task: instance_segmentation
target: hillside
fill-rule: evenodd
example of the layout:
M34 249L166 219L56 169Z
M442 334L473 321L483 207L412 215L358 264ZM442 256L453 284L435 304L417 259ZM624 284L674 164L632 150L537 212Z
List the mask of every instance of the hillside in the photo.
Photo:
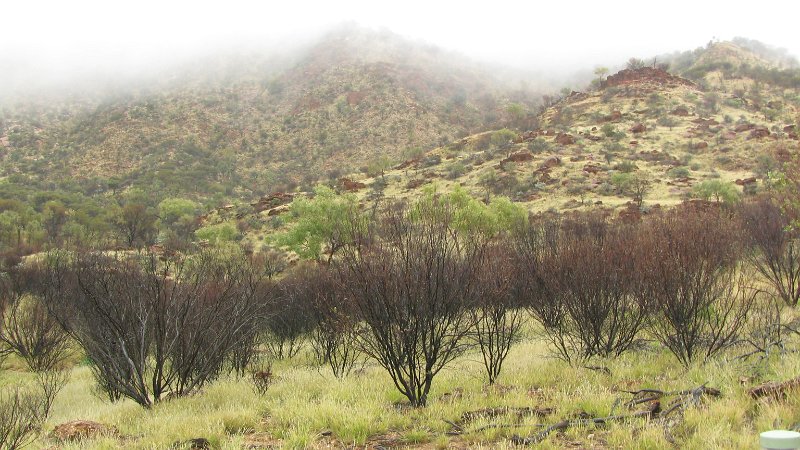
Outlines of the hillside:
M28 102L4 107L0 136L4 149L3 177L18 173L30 178L27 182L41 183L61 178L96 185L94 190L107 191L108 182L125 187L136 186L148 190L203 199L215 194L230 198L256 195L273 190L305 186L381 157L399 160L408 149L434 147L486 128L501 119L506 104L513 100L533 105L534 94L514 91L487 70L461 57L430 46L410 42L390 33L345 27L329 34L288 61L273 61L257 55L248 61L208 60L215 77L187 73L171 81L118 90L115 95L93 99L88 105L70 103L60 108L32 109ZM60 120L42 120L58 113Z
M374 177L357 172L332 183L342 191L356 192L365 204L380 198L398 199L417 196L425 186L434 185L443 190L455 185L464 186L474 197L487 199L498 194L508 197L533 211L605 208L620 214L640 214L654 208L669 206L697 196L698 186L717 181L735 187L741 197L769 188L768 175L799 150L796 124L800 119L800 90L786 87L784 82L797 74L790 70L780 70L749 50L727 42L713 45L681 73L694 74L694 81L658 68L646 67L626 69L605 78L595 91L574 92L542 110L535 120L538 126L525 132L500 129L470 135L424 153ZM249 237L257 243L269 228L258 231L263 224L279 224L271 217L289 210L278 197L268 197L229 211L219 210L207 218L208 224L233 220L247 220L257 231ZM636 199L626 180L643 179L647 181L643 199ZM783 76L778 81L765 75L772 72Z

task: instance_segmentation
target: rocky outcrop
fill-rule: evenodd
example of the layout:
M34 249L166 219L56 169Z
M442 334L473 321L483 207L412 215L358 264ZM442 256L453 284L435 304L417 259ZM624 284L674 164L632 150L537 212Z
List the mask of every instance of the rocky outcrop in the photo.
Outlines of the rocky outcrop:
M629 130L633 133L636 134L645 132L647 129L645 125L641 123L637 123Z
M767 128L761 127L760 128L756 128L752 130L748 136L748 139L759 139L767 137L769 137L771 133L770 132Z
M687 108L680 106L676 107L672 112L671 110L671 114L676 116L683 117L689 116L689 112Z
M555 156L551 156L544 160L541 165L540 165L538 170L541 171L547 171L552 168L559 166L561 163L561 159Z
M555 138L555 142L561 145L570 145L575 144L575 138L572 136L568 134L564 133L558 133Z
M262 197L256 202L250 204L254 207L254 212L257 213L284 205L292 202L294 195L282 192L276 192L268 196Z
M345 177L338 180L338 184L341 189L348 192L354 192L362 189L366 187L366 184L359 182L354 181Z
M505 159L501 160L501 164L512 162L524 162L533 160L533 154L528 151L519 151L511 154Z
M637 69L625 69L617 73L606 78L602 85L604 88L609 87L630 85L637 84L655 84L672 87L683 86L695 87L694 83L684 78L673 75L661 69L648 67Z

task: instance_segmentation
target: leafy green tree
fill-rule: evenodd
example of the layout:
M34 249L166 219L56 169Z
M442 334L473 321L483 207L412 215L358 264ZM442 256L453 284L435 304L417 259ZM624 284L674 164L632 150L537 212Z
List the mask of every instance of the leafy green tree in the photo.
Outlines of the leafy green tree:
M212 245L218 245L238 240L241 236L235 225L229 222L224 222L219 224L210 225L202 227L195 231L195 235L198 239L207 241Z
M632 172L630 173L619 173L612 175L611 182L618 190L622 194L631 197L634 202L641 208L645 197L652 188L652 182L645 174Z
M516 128L520 128L524 126L525 120L527 116L527 112L525 106L519 103L510 103L506 106L505 110L508 116L508 123L512 126Z
M490 138L491 144L495 147L503 147L513 140L517 138L517 133L511 130L505 128L500 130L493 132Z
M59 243L62 230L68 219L67 210L61 202L55 201L51 201L44 205L42 217L43 216L42 224L51 243Z
M367 172L369 176L375 177L379 175L385 180L385 172L391 168L393 164L392 160L388 157L384 155L381 155L370 162L367 167Z
M285 246L295 252L302 258L315 260L319 262L324 259L330 262L337 251L345 245L350 235L349 225L353 216L358 216L356 196L349 194L338 194L328 187L320 185L314 189L315 194L313 198L298 198L293 201L290 207L290 230L277 236L275 240L278 245Z
M496 197L487 205L471 196L464 188L457 186L448 193L439 194L434 187L426 189L423 197L419 200L420 210L427 211L438 211L444 208L452 211L453 218L452 223L455 230L470 236L494 236L502 232L510 230L527 220L527 211L522 207L514 203L506 197ZM431 207L424 207L428 205L438 205L438 208Z
M714 179L704 181L693 188L692 193L694 197L706 200L713 198L717 203L724 203L729 204L736 203L739 199L739 191L733 183Z
M188 239L192 232L195 225L195 220L200 208L198 204L191 200L180 198L167 198L160 202L157 208L160 228L173 233L180 239Z
M130 248L139 247L151 244L156 233L156 215L142 203L128 203L122 207L118 216L115 221L115 225L122 238L124 243Z
M606 77L609 72L609 70L607 67L599 66L594 69L594 75L597 77L591 81L592 86L596 88L602 84Z

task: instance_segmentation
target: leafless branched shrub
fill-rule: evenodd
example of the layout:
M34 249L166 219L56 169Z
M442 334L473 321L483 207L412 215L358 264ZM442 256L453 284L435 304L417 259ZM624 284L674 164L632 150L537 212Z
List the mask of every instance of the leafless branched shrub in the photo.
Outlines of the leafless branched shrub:
M264 325L267 336L266 341L268 348L274 357L280 359L293 357L301 350L305 339L313 329L313 299L307 284L308 280L301 269L288 275L278 283L272 300L275 306L274 314L268 317Z
M23 387L8 388L0 392L0 448L7 449L16 449L24 447L36 439L49 415L55 397L63 386L66 380L65 372L41 372L37 374L37 388Z
M506 245L496 245L489 248L479 273L478 285L481 290L478 304L474 307L473 312L476 316L475 323L475 339L481 352L483 363L487 373L489 383L494 384L500 374L504 362L513 344L519 341L523 323L523 310L513 293L514 281L517 276L510 248Z
M205 252L186 260L161 261L154 255L144 255L139 261L110 258L95 254L78 255L72 261L64 255L51 255L49 267L44 279L46 304L91 359L95 376L110 398L127 397L148 408L169 395L181 396L192 392L218 376L233 349L245 342L264 313L264 304L257 300L255 288L258 280L244 258Z
M769 358L774 351L783 352L786 345L784 324L782 320L782 313L783 301L774 296L770 295L761 295L753 304L749 316L749 320L742 334L742 342L747 345L748 351L737 358L744 359L755 356L763 360Z
M800 241L795 230L789 228L790 221L781 211L779 207L770 198L762 197L756 201L743 204L740 210L741 222L743 226L750 249L746 254L748 260L767 283L771 286L786 305L796 306L800 298Z
M340 273L358 319L365 325L359 337L359 347L386 369L398 390L416 407L424 406L434 378L445 366L469 347L468 335L474 328L474 316L471 312L479 294L476 274L482 261L483 245L460 234L454 225L452 207L434 198L410 208L393 208L386 211L373 226L355 237L354 243L344 247L339 265Z
M357 343L359 327L351 306L344 294L344 288L337 284L333 275L325 266L318 266L307 273L307 280L306 284L311 301L314 326L311 335L311 345L318 363L328 366L335 377L342 378L350 374L353 369L364 364L364 354L360 352Z
M37 288L38 278L38 271L29 268L15 267L0 279L2 302L5 306L0 329L0 343L6 350L15 354L24 360L31 370L38 372L52 370L69 356L70 344L69 336L51 315L44 304L35 296L30 293Z
M250 373L253 388L258 395L265 395L272 384L274 380L271 362L258 367L251 368Z
M652 220L640 230L647 236L639 242L648 257L639 265L643 274L646 294L652 301L654 311L649 324L649 329L663 345L671 351L682 364L687 365L696 359L706 360L738 341L739 335L746 323L749 312L759 293L747 285L747 275L738 262L740 254L739 238L734 222L724 212L710 211L687 211L672 213Z
M596 356L609 357L617 356L634 347L646 322L647 309L637 289L636 266L637 251L636 236L628 227L610 224L603 218L596 215L567 220L533 223L517 237L517 256L522 274L521 280L525 285L521 290L524 301L544 327L545 333L560 357L568 361L583 360Z

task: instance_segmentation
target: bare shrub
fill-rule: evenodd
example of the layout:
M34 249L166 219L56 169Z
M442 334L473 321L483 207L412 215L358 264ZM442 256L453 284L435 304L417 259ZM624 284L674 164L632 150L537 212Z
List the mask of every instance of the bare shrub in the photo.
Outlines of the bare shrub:
M52 316L40 299L30 294L38 282L38 271L20 267L16 267L10 270L0 281L0 294L3 298L4 310L2 324L0 328L0 342L8 352L12 352L24 360L30 369L37 372L52 370L69 356L70 344L69 336Z
M116 259L94 254L77 255L72 262L63 254L50 255L49 269L44 280L47 305L92 360L95 377L111 399L127 397L147 408L170 395L179 396L191 393L218 376L233 349L247 340L264 311L264 304L256 299L255 285L259 277L243 257L204 252L189 259L160 261L155 255L146 254L140 260Z
M250 374L253 388L258 395L265 395L272 384L274 380L271 362L265 364L262 366L251 369Z
M294 357L301 350L305 339L313 328L312 301L307 284L308 280L301 271L293 271L278 283L273 297L273 301L275 309L274 313L267 318L264 326L267 336L266 341L268 348L274 357L280 359Z
M769 198L763 197L754 202L743 204L740 210L741 221L750 247L747 257L749 261L767 283L771 286L786 305L796 306L800 298L800 241L795 230L789 227L790 221L781 211L779 207Z
M66 381L66 373L50 371L37 374L37 388L23 387L8 388L0 392L0 448L12 450L24 447L36 439L48 417L55 397L61 389Z
M747 275L738 264L739 240L733 221L724 213L712 210L675 212L650 221L641 231L647 236L639 243L650 257L643 261L640 268L644 276L644 289L654 308L649 325L651 333L686 366L698 359L705 360L717 354L736 342L746 323L750 309L758 294L747 285Z
M530 224L517 246L520 270L524 270L523 281L526 285L522 290L526 303L544 327L545 333L561 358L568 361L586 360L595 356L608 357L618 356L634 346L645 324L648 311L637 289L636 268L637 249L636 236L627 226L609 224L603 217L593 215L555 222Z
M360 348L388 372L398 390L416 407L424 406L434 378L443 367L465 351L469 345L468 336L474 326L474 315L469 311L476 303L479 290L476 274L482 261L483 246L474 240L463 236L456 231L453 207L436 198L408 208L387 209L367 231L355 235L355 242L344 249L339 267L347 292L352 298L354 311L365 327L359 337Z
M747 345L749 351L739 356L739 360L755 356L761 359L768 359L775 349L782 354L785 350L785 325L781 316L783 304L781 300L771 295L761 295L753 304L749 316L748 324L744 329L742 335L742 342Z
M510 248L506 245L496 245L489 248L479 274L478 284L481 289L480 300L473 310L476 315L475 324L475 340L481 353L489 384L494 384L500 374L504 362L513 344L519 341L523 323L523 311L512 292L516 275Z
M364 354L360 352L357 344L358 330L358 324L342 287L336 283L335 279L326 267L318 267L311 272L307 284L313 307L314 328L311 334L311 344L317 361L328 366L335 377L342 378L350 374L354 368L364 364Z

